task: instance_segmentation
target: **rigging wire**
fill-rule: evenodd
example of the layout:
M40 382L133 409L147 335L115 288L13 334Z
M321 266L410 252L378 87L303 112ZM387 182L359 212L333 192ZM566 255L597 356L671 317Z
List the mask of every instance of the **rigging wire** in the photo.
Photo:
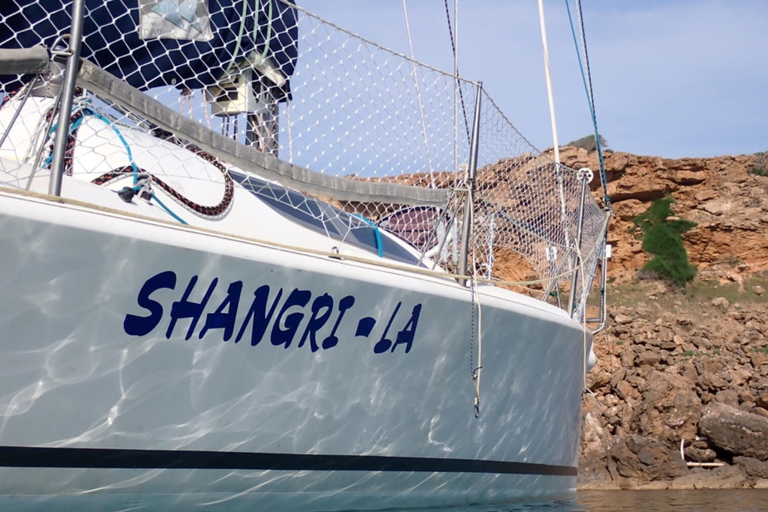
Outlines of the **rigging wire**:
M585 62L583 62L570 8L570 0L565 0L571 30L574 42L585 91L592 120L600 170L601 180L603 191L603 200L606 207L610 209L610 199L607 188L607 178L596 115L591 77L583 18L581 6L581 0L576 0Z
M416 90L424 142L430 179L430 188L436 188L434 174L430 155L430 151L422 98L415 58L415 54L413 44L407 9L406 0L403 0L403 9L408 40L412 65L412 69Z
M454 38L450 13L448 5L448 0L444 0L446 14L447 18L449 34L453 56L454 56L455 68L454 72L458 86L459 95L468 144L471 138L465 102L459 78L459 71L458 67L456 42Z
M593 124L595 140L598 157L603 195L603 201L605 209L608 213L606 220L610 219L612 212L607 186L607 178L601 142L597 122L586 38L581 0L576 0L576 5L581 36L581 40L584 56L585 66L582 63L581 55L571 14L569 0L565 0L570 24L586 94ZM603 233L601 253L601 270L602 274L600 296L601 310L600 323L595 333L604 328L607 299L606 287L607 269L607 239L608 221L603 227ZM584 320L586 324L586 311L583 311ZM584 67L586 66L586 75ZM585 362L585 370L587 365Z

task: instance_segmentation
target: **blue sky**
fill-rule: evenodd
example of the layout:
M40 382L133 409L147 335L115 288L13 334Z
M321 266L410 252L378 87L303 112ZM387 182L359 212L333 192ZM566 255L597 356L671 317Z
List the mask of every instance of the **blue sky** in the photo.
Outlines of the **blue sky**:
M751 153L768 150L768 0L582 0L600 131L614 150L669 157L702 156ZM540 149L552 145L536 0L464 0L460 2L459 41L461 75L480 81L520 131ZM555 103L561 144L588 134L592 129L564 0L545 0ZM403 53L409 53L401 0L299 0L301 6L359 34ZM416 59L446 69L453 67L443 0L407 0Z

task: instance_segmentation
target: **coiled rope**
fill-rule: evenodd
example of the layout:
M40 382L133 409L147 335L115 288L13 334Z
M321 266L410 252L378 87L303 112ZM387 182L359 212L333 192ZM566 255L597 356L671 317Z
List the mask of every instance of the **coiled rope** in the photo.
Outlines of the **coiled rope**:
M184 196L164 181L136 165L130 146L125 138L118 128L110 119L88 107L76 109L70 118L71 128L68 139L64 165L66 174L71 176L73 172L73 163L74 151L77 139L77 134L82 124L84 115L92 115L106 124L115 132L125 149L129 161L129 165L109 171L93 179L91 183L98 185L108 185L132 173L134 186L137 182L139 173L145 173L151 176L152 182L156 184L177 203L193 214L205 218L219 218L226 214L232 206L234 194L234 183L226 167L213 156L197 148L185 148L215 166L223 175L225 188L222 200L214 206L201 205ZM173 217L183 223L178 215L172 212L154 193L153 197L159 205ZM45 167L50 168L52 159L50 155L45 162Z

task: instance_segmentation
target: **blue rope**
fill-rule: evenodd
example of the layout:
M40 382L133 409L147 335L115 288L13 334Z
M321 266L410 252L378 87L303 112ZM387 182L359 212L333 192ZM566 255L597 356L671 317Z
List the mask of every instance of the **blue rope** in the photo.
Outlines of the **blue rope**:
M383 249L383 243L379 227L372 221L364 216L358 214L354 214L354 216L360 218L372 227L374 231L374 235L379 258L383 258L384 254Z
M104 122L109 126L118 137L125 149L131 166L133 171L133 179L134 185L138 180L138 168L134 160L130 146L120 131L109 118L106 117L101 114L90 109L87 108L83 111L85 115L91 115ZM80 121L84 118L81 118L77 121Z
M584 68L573 21L570 8L570 0L565 0L569 21L574 42L580 69L593 125L600 169L600 172L604 195L604 202L606 207L610 208L610 199L607 189L607 178L596 116L593 99L588 86L586 74Z
M170 215L179 222L184 225L188 225L188 223L181 218L176 214L162 202L156 194L152 193L152 198Z
M111 120L104 116L86 107L83 111L83 116L70 125L69 134L71 135L79 128L83 121L85 115L91 115L104 122L114 131L125 148L129 162L133 170L133 183L135 184L138 180L138 168L134 160L130 146L118 128L116 128ZM53 153L49 154L44 163L44 168L51 164L53 157ZM57 124L52 126L50 133L54 133L57 127Z
M133 181L134 185L138 182L138 168L134 160L130 146L120 131L110 119L95 111L85 107L83 110L83 116L70 125L70 135L79 128L86 115L91 115L102 121L110 127L115 133L125 148L133 173ZM189 224L176 214L169 208L153 193L151 197L171 216L183 225ZM47 166L52 160L54 154L50 154L46 160L45 165ZM140 186L133 186L134 191L139 192L142 187ZM55 132L56 124L51 128L51 133Z
M73 122L70 126L69 132L70 136L79 126L82 122L82 117ZM52 151L47 157L44 162L43 167L48 167L52 162L54 154ZM58 124L59 123L55 123L51 128L49 132L49 136L56 131Z

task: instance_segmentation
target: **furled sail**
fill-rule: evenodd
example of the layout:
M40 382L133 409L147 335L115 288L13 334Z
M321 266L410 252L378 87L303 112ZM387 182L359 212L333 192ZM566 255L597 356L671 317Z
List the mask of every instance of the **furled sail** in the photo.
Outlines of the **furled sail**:
M216 84L233 64L255 54L262 60L269 59L285 80L277 99L284 100L290 95L290 78L294 71L298 53L298 17L295 6L276 0L86 0L86 8L82 56L134 87L143 90L159 86L173 85L180 89L198 89ZM16 0L12 2L0 2L0 40L5 48L28 48L41 44L50 49L59 36L69 33L72 0ZM152 15L190 35L188 39L176 32L155 30L159 23L152 24ZM0 81L6 83L18 77L0 77Z

